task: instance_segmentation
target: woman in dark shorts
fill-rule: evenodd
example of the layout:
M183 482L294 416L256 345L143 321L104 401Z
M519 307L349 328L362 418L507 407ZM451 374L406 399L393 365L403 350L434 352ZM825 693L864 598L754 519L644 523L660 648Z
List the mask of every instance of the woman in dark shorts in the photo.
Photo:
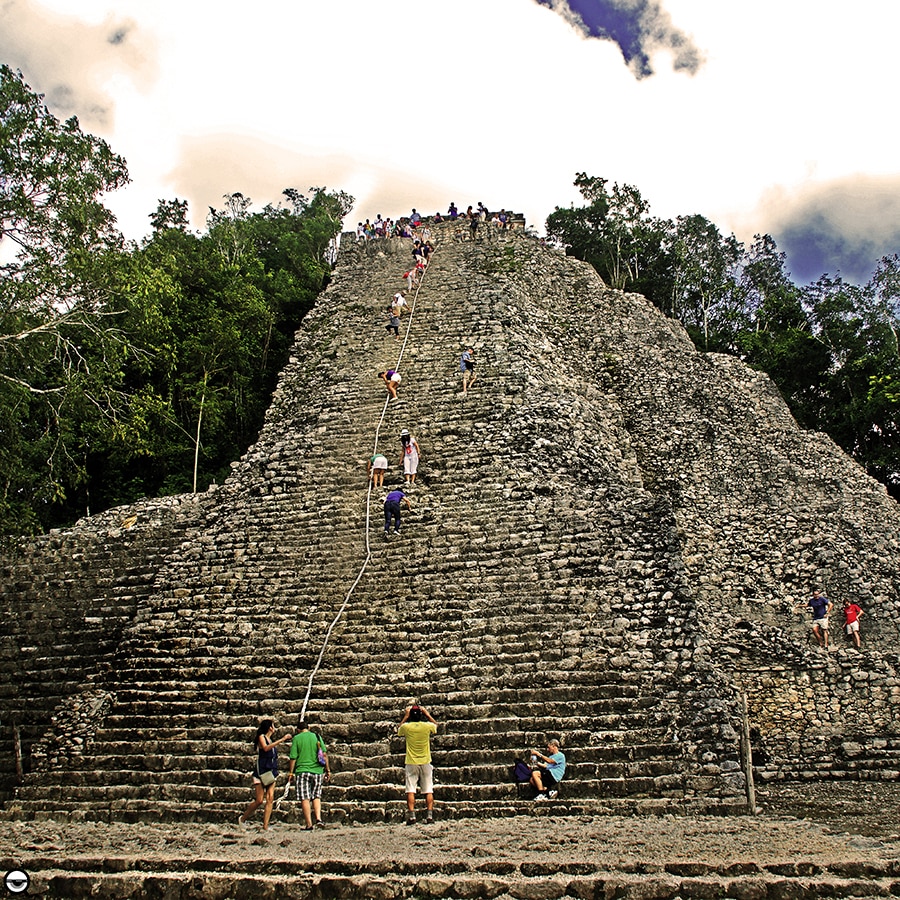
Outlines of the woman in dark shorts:
M284 735L276 741L271 741L275 728L274 721L266 719L261 722L254 737L253 744L257 751L257 761L253 771L253 783L255 790L255 798L239 817L239 824L243 826L261 805L265 804L263 827L267 831L274 801L275 787L278 772L277 745L292 739L291 735Z

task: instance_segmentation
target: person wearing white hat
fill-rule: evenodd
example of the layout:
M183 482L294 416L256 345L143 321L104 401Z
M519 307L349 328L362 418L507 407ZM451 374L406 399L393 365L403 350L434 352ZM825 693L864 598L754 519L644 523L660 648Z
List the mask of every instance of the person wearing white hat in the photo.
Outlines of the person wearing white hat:
M411 435L407 429L403 429L400 434L400 438L402 447L402 463L407 486L414 485L419 461L419 447L415 438Z

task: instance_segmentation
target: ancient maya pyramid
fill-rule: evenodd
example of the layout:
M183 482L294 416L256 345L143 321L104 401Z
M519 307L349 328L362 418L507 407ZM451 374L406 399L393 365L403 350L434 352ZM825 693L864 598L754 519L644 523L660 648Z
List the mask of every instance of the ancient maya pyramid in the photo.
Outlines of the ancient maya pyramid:
M768 379L732 358L697 352L681 328L639 296L608 290L593 270L524 235L484 229L475 242L446 225L415 305L402 358L400 400L387 404L377 373L395 363L401 344L385 334L382 312L411 259L409 241L346 242L332 282L302 324L260 436L225 484L197 497L170 498L115 510L15 548L3 561L0 718L8 816L60 813L119 818L230 816L248 794L249 740L260 716L293 730L325 634L366 561L366 461L376 446L392 459L387 484L399 484L399 431L409 428L424 456L403 537L383 542L380 492L371 498L371 557L329 641L310 694L309 718L328 743L336 776L325 797L329 817L392 818L402 810L401 744L393 734L402 709L413 697L428 705L442 726L435 747L437 807L450 816L528 810L507 779L510 762L550 734L561 735L571 766L556 810L743 808L740 695L747 695L759 778L897 778L898 506L825 436L800 431ZM806 618L790 611L816 584L865 608L863 652L849 649L835 626L835 651L825 654L809 640ZM480 380L467 398L460 396L458 356L467 343L475 346Z

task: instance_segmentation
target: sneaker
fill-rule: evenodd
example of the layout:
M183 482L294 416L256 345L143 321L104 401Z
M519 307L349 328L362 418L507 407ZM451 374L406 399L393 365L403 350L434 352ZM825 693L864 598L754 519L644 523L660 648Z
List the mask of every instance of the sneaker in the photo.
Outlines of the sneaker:
M399 529L395 529L394 532L394 534L400 534L401 532L401 530Z
M549 799L547 793L539 793L534 797L535 801L540 801Z
M432 814L429 813L426 817L424 821L424 824L428 825L429 824L433 824L434 820Z
M548 792L548 796L551 800L552 799L556 798L558 795L558 790L551 790Z
M243 814L240 814L238 820L238 826L243 829L245 828L247 823L244 819Z
M320 828L325 828L325 823L321 820L317 820L315 823L315 827Z
M406 823L406 825L415 825L416 823L416 819L414 815L412 816L407 816Z

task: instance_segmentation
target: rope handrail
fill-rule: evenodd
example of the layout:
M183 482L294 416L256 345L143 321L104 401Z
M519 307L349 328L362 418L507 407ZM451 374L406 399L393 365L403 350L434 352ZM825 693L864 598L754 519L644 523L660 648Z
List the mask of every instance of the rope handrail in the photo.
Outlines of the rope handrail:
M310 674L300 716L301 721L305 719L315 677L319 671L333 631L340 620L356 588L359 584L371 559L372 553L370 539L371 504L373 479L369 478L366 500L365 535L365 557L356 578L347 593L341 606L327 629L314 667ZM430 260L417 284L410 308L405 332L395 366L395 371L399 371L401 362L409 339L418 294L430 266ZM386 399L376 426L373 448L373 456L377 451L380 433L391 399L390 394Z

